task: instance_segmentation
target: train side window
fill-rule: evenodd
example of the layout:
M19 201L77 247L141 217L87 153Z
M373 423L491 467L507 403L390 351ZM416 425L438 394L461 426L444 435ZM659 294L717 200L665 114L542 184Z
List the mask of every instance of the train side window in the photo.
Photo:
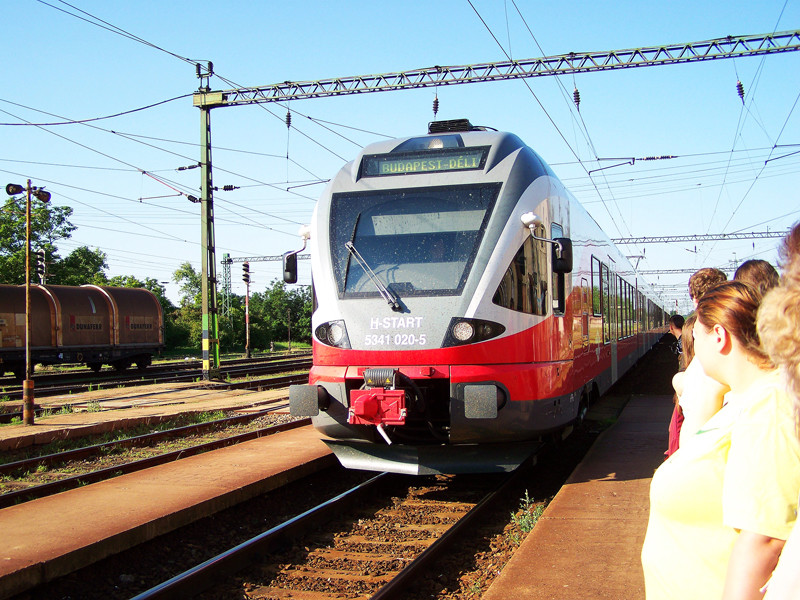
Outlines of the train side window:
M601 263L601 290L603 318L603 322L604 342L607 343L611 341L612 336L613 312L611 298L612 300L612 293L610 287L612 279L607 265Z
M591 278L592 286L591 290L592 296L592 314L595 316L601 316L601 296L600 261L597 257L593 256L591 258Z
M553 281L552 286L552 304L555 315L563 315L565 311L566 295L566 275L563 273L556 273L554 272L552 276ZM564 237L563 229L561 225L554 223L551 226L551 239L562 238ZM551 253L556 253L556 247L551 245Z
M544 242L535 241L532 237L528 236L512 260L493 297L493 303L515 311L538 315L547 315L548 277L547 248ZM535 232L536 237L544 237L544 228L540 226Z

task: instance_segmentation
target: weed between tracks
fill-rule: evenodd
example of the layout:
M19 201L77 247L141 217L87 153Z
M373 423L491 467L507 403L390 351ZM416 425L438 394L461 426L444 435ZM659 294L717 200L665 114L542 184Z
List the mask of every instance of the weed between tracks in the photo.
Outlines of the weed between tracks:
M109 442L122 440L142 435L176 428L184 426L203 423L224 418L230 414L223 411L208 411L210 412L181 414L176 418L150 424L144 424L123 430L113 431L94 436L72 439L58 440L44 445L24 448L17 451L5 451L0 456L0 464L38 457ZM56 412L51 412L49 416L73 413L71 405L66 405ZM91 410L91 402L89 408L89 412L96 412Z
M140 446L121 448L105 448L95 455L87 459L40 466L32 470L5 475L0 480L0 494L9 493L60 480L168 453L213 441L245 433L294 419L283 415L266 415L249 422L226 426L221 426L211 431L173 438ZM221 410L201 415L184 415L184 417L196 417L189 422L184 418L177 423L173 420L158 425L159 430L224 418L225 414ZM131 437L131 432L120 432L116 435L102 436L104 440L92 440L97 443ZM149 428L137 433L150 433L156 428ZM54 444L62 448L68 441ZM112 477L121 474L120 470L108 477ZM85 446L75 443L76 448Z

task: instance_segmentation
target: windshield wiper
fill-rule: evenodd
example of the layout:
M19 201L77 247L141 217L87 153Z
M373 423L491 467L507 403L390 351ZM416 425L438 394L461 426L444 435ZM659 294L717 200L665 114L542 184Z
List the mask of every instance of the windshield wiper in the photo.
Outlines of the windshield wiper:
M395 295L381 282L365 260L354 246L352 242L348 241L344 244L348 251L356 260L371 280L378 290L380 294L388 303L394 311L402 312L402 306L400 305L399 298Z

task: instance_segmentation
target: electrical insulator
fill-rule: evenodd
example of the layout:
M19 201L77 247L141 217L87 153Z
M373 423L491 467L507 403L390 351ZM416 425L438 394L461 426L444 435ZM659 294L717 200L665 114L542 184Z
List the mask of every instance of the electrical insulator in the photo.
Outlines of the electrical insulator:
M740 80L739 82L737 79L736 89L739 96L742 101L743 103L744 101L744 89L743 85Z
M579 90L575 86L573 93L573 99L577 109L579 110L580 100L580 95Z
M243 271L242 278L245 283L249 283L250 281L249 263L248 262L244 262L242 266Z
M292 119L290 111L287 110L285 121L286 123L287 129L291 127L291 123Z
M436 118L438 111L439 107L439 103L438 96L435 96L433 103L433 110L434 118Z

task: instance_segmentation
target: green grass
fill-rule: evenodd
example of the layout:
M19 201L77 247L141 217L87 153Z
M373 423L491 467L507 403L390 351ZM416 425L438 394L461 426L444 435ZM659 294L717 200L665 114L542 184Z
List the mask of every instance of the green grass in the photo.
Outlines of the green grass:
M175 418L158 423L139 425L128 429L111 431L100 435L83 438L59 440L40 446L28 447L16 452L3 452L0 456L0 464L59 453L60 452L129 438L188 425L203 423L225 418L226 412L219 410L200 413L190 413L179 415ZM68 412L72 412L71 406Z
M534 500L530 498L527 489L525 495L520 502L520 506L517 512L511 514L511 521L518 527L520 531L526 534L532 530L538 521L543 512L545 507L543 503L534 504Z

